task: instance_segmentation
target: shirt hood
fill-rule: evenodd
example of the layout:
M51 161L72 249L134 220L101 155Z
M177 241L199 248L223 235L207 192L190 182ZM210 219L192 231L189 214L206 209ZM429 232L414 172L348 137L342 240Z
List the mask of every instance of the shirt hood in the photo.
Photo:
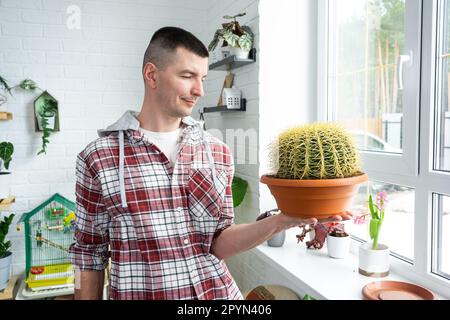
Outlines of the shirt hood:
M119 179L122 208L128 208L126 196L124 173L125 169L125 154L124 131L129 130L139 130L140 124L137 118L139 113L134 111L128 110L116 122L104 129L99 129L98 134L101 138L117 131L119 140ZM212 153L209 143L206 140L202 122L196 120L189 116L182 118L182 123L188 126L192 126L198 128L197 132L200 132L201 141L205 148L207 155L213 181L216 186L218 182L216 176L214 159Z
M124 131L131 129L132 130L139 130L140 124L137 118L139 114L137 111L128 110L114 123L110 125L104 129L100 129L97 131L100 138L108 135L113 132ZM183 123L189 126L200 126L201 122L198 121L189 116L182 118L182 123Z

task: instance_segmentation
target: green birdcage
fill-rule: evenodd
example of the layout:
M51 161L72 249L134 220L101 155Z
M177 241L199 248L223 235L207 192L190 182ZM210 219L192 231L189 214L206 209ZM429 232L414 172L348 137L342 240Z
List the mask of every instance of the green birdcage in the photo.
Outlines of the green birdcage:
M69 258L69 247L73 241L74 232L75 210L75 204L57 193L31 211L23 214L19 222L24 224L26 255L26 283L31 290L41 290L73 286L74 282L74 274L73 267Z

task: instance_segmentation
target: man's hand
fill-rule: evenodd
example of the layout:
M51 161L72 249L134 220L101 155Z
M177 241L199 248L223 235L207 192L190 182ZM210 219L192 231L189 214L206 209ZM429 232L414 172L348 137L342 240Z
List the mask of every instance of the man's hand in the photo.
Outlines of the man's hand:
M321 219L313 218L301 218L289 216L280 211L280 217L287 228L296 227L294 226L303 227L309 225L313 227L319 222L322 223L333 222L337 222L349 220L352 218L352 214L349 212L345 212L340 215L333 215L326 218Z

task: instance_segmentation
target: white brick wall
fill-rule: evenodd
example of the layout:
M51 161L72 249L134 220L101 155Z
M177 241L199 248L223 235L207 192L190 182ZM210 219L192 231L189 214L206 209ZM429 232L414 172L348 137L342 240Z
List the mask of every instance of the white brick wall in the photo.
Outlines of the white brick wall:
M71 1L57 0L0 0L0 74L10 80L10 84L16 84L27 77L36 81L40 88L48 90L59 102L61 131L51 136L47 155L36 156L41 144L41 134L34 132L32 104L38 93L31 93L15 90L14 95L8 102L8 110L14 113L14 121L0 121L0 141L8 140L14 143L15 151L10 168L14 173L11 191L17 198L12 210L19 215L30 210L57 192L74 201L74 168L76 156L88 142L95 138L97 129L111 123L127 109L140 110L143 94L143 84L141 78L141 66L143 55L152 34L160 27L168 25L183 27L197 35L204 41L208 0L192 0L188 2L183 0L75 0ZM18 274L24 270L24 242L22 233L15 231L15 225L10 229L14 252L13 273ZM81 30L69 30L66 26L68 5L79 5L81 12Z
M207 45L212 39L215 31L226 21L222 17L227 14L232 15L242 12L246 12L246 16L239 18L240 25L249 25L255 35L255 41L254 46L257 50L257 62L231 71L235 74L234 85L242 91L243 98L247 99L247 111L226 114L212 113L205 114L206 125L207 129L221 129L224 139L226 135L226 129L241 129L245 131L250 130L259 131L258 95L259 59L258 55L259 47L259 19L258 8L259 0L214 0L208 2L207 11L207 25L212 26L207 29ZM235 144L233 150L236 166L236 174L249 182L249 191L243 203L235 211L235 222L240 223L254 221L259 211L258 196L258 184L257 173L258 164L248 164L248 152L252 152L257 160L257 141L243 145L238 142L224 140L231 146ZM206 95L199 107L216 105L222 88L223 81L227 73L226 71L214 71L210 70L208 76L205 87ZM246 165L238 165L238 150L241 146L246 149ZM198 116L197 109L193 115Z

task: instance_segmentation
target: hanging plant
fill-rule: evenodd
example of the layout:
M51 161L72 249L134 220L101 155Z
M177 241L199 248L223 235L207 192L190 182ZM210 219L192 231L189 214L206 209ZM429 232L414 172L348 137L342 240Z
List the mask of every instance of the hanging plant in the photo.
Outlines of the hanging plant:
M49 138L51 134L54 130L56 121L55 120L57 115L58 109L57 102L52 98L44 98L43 103L39 109L38 113L39 115L39 122L43 133L42 138L42 147L40 151L39 151L37 155L44 153L46 154L47 149L47 145L50 141L49 142Z

